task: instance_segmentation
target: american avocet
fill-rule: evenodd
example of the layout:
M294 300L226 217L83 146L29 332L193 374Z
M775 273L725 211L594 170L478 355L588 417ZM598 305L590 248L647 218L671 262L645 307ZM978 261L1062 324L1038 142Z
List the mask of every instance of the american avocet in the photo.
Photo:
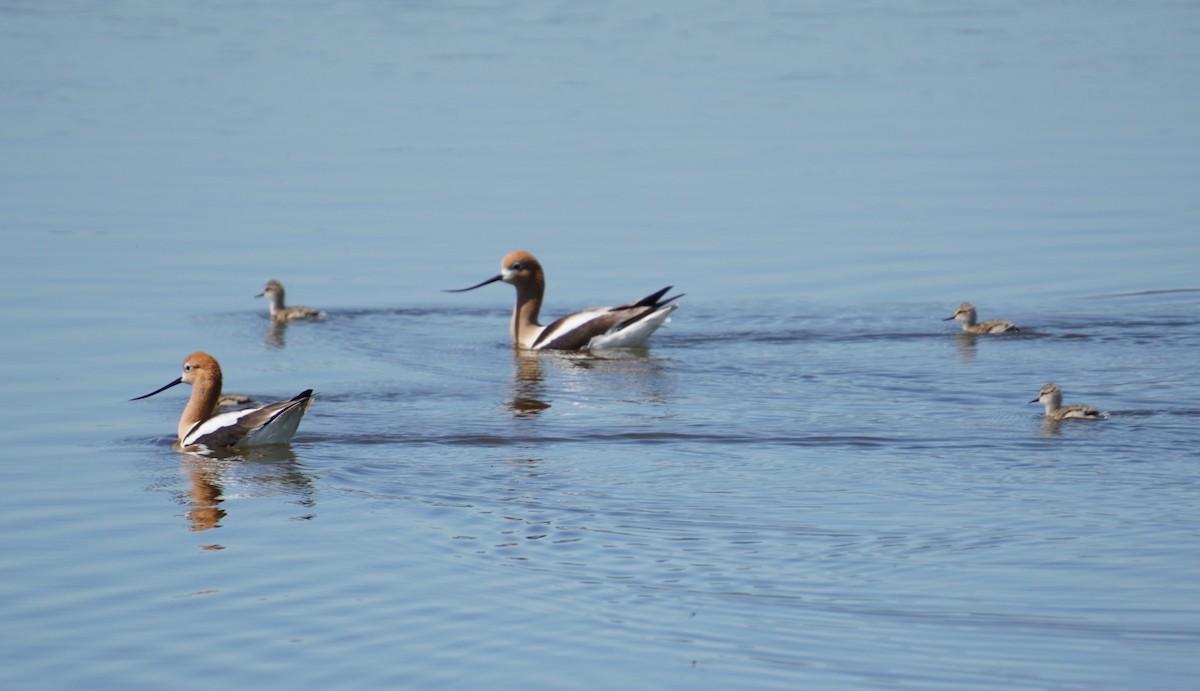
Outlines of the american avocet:
M1010 321L999 319L976 323L976 308L970 303L962 303L957 308L954 313L942 321L956 320L963 323L962 332L974 334L993 334L1019 332L1019 328Z
M181 383L193 385L192 393L178 424L178 443L180 447L199 446L213 448L287 443L294 434L303 415L309 406L313 393L309 388L291 399L262 406L218 414L214 412L221 395L222 375L218 362L211 356L203 352L194 352L184 360L182 376L151 393L132 399L139 400L152 396Z
M543 299L545 283L543 270L537 259L528 252L519 250L508 253L502 261L500 274L471 287L446 292L465 292L500 280L515 286L517 295L510 325L510 336L517 347L535 350L551 349L574 350L597 348L639 346L668 319L669 315L679 305L670 303L683 295L662 299L672 285L636 301L614 307L597 307L569 314L544 327L537 322Z
M1045 407L1045 417L1050 420L1057 421L1070 418L1099 419L1106 417L1106 415L1093 407L1081 404L1075 404L1067 406L1062 406L1062 390L1058 385L1051 383L1041 387L1038 397L1029 402L1032 403L1042 402Z
M283 285L278 280L271 280L266 283L262 293L254 297L266 297L269 301L269 317L276 322L286 322L294 320L321 318L325 317L326 313L310 307L300 306L287 307L284 303L285 293Z

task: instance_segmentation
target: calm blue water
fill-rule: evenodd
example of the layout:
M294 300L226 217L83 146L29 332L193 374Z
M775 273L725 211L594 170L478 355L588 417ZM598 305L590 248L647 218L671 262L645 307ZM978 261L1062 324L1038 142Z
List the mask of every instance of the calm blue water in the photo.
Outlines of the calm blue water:
M1200 6L1186 3L360 3L0 2L0 319L0 502L0 686L7 688L297 688L1189 688L1200 683L1199 353L1200 349ZM676 285L688 297L648 350L594 356L518 355L506 343L509 286L445 295L494 274L503 253L519 247L536 252L549 271L546 318ZM319 394L291 447L201 458L170 449L186 390L128 403L177 376L184 355L202 348L222 361L228 389L272 401L311 387ZM1047 381L1112 415L1100 423L1046 425L1030 400ZM255 294L270 277L285 282L290 302L327 309L328 320L272 329ZM963 299L1026 328L1018 337L966 339L942 319Z

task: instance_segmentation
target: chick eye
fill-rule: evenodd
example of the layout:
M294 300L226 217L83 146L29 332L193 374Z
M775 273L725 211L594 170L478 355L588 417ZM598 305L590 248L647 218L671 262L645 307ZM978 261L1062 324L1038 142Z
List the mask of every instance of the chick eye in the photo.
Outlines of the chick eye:
M191 371L193 367L193 365L189 364L185 364L184 367L184 372Z

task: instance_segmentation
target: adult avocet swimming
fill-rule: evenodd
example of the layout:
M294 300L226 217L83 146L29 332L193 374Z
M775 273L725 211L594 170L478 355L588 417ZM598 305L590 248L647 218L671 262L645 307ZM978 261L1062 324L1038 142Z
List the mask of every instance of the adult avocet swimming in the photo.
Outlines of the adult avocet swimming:
M1062 405L1062 390L1058 385L1051 383L1041 387L1038 397L1029 402L1032 403L1042 402L1045 407L1045 418L1054 421L1058 421L1070 418L1095 419L1101 419L1107 416L1095 408L1082 404Z
M301 306L286 307L284 303L285 291L283 286L278 280L271 280L266 283L262 293L254 297L266 297L269 302L268 306L270 318L276 322L286 322L296 320L324 318L326 313L311 307Z
M573 350L613 347L640 346L665 322L678 304L670 304L683 295L662 299L672 285L636 301L614 307L597 307L569 314L546 326L539 325L538 318L543 299L545 284L543 269L537 259L529 252L518 250L509 253L502 260L500 274L471 287L446 292L465 292L500 280L515 286L517 295L510 325L510 334L515 347L536 350L548 349Z
M202 446L212 448L288 443L294 434L303 415L311 402L313 393L309 388L291 399L257 407L217 414L215 410L221 395L222 373L218 362L209 354L197 351L191 354L184 360L182 376L151 393L132 399L139 400L152 396L181 383L192 384L193 390L178 424L178 443L179 447Z
M963 323L962 331L971 334L988 334L1011 333L1020 332L1019 328L1011 321L999 319L991 320L976 324L976 309L971 303L965 302L958 306L954 313L942 321L956 320Z

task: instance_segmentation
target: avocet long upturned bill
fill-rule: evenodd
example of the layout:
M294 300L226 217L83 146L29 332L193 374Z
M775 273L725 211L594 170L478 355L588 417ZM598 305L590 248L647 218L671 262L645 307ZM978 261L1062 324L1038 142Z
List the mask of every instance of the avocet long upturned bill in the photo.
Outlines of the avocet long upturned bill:
M618 347L641 346L669 317L679 304L671 304L683 294L662 298L673 286L669 286L639 300L614 307L596 307L569 314L544 327L538 322L545 286L544 272L538 260L529 252L518 250L505 255L499 274L471 287L446 292L466 292L497 281L509 283L517 289L517 296L510 324L510 335L515 346L535 350L551 349L572 350Z
M192 392L178 424L178 446L183 447L202 446L210 449L226 447L277 444L289 443L312 399L313 390L307 389L291 399L257 407L217 414L216 409L221 396L222 372L217 360L206 353L197 351L189 355L184 361L182 376L149 394L131 400L140 400L155 395L181 383L192 384Z

